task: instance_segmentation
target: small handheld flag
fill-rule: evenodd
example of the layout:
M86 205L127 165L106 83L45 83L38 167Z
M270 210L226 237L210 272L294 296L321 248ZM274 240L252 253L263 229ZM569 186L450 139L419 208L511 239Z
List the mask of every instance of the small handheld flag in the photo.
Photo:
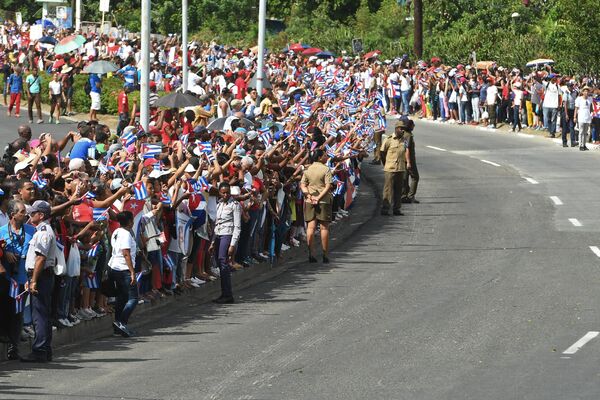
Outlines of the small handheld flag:
M9 295L11 298L16 298L19 294L19 284L14 279L10 278L10 282Z
M86 285L89 289L98 289L99 287L96 277L96 273L94 272L90 273L88 273L85 279Z
M175 264L173 260L169 254L166 254L163 258L165 265L168 269L173 270L175 269Z
M106 220L108 217L109 209L107 208L94 208L93 211L93 217L94 221L99 221Z
M144 200L148 197L148 193L145 185L143 181L140 181L133 184L134 192L134 198L137 200Z
M22 292L15 297L15 314L18 314L23 312L25 300L27 293L28 292Z
M97 256L98 255L99 247L99 242L95 244L94 244L90 250L88 250L88 258L93 258Z
M47 180L40 177L37 171L35 171L32 176L31 178L31 182L33 182L35 186L39 189L43 189L47 186L48 182Z

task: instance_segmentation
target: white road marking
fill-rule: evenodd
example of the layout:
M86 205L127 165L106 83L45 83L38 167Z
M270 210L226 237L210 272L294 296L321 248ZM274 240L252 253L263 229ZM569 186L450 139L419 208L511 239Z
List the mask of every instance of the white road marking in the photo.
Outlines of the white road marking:
M569 218L569 222L571 222L573 226L577 227L581 227L582 225L580 221L577 220L579 219L573 218Z
M590 250L598 257L600 257L600 248L599 248L596 246L589 246Z
M444 152L448 150L441 148L433 146L425 146L428 148Z
M501 165L491 161L485 160L481 159L483 160L479 160L481 161L488 164L498 167L502 166Z
M579 350L588 342L596 337L600 334L600 332L596 331L590 331L580 339L571 346L564 351L563 354L574 354Z
M528 177L524 177L524 179L528 181L529 183L534 184L538 184L539 182L532 178Z
M563 203L560 199L559 197L555 196L550 196L550 198L554 203L556 205L563 205Z

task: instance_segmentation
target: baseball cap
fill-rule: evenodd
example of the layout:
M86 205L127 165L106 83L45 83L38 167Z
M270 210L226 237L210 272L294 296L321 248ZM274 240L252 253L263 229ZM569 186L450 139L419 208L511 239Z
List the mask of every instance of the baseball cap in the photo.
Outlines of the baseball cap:
M144 161L143 163L144 167L149 167L155 165L158 161L154 158L150 158L145 160Z
M41 200L36 200L33 204L29 209L29 213L30 215L36 212L41 212L48 216L51 214L51 208L49 203L45 201Z
M256 139L258 136L258 134L255 130L251 130L246 133L246 138L250 141Z
M121 188L122 186L122 179L120 178L116 178L111 181L110 188L113 191L115 191Z

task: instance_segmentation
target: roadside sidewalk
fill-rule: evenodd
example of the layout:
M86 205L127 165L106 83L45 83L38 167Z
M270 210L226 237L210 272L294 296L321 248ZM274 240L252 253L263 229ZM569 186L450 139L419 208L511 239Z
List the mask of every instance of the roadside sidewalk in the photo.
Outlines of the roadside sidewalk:
M359 232L360 228L376 215L379 207L379 192L375 183L371 178L376 175L374 167L367 162L363 162L361 166L362 170L362 182L350 211L350 215L332 224L331 231L331 250L335 249ZM188 290L181 296L172 296L160 299L154 302L138 305L132 317L130 326L135 328L169 316L178 305L194 306L209 302L220 294L220 281L212 282L207 282L199 288ZM267 263L262 263L233 273L232 280L235 294L243 289L272 279L292 268L299 267L305 262L307 255L306 245L302 244L297 248L293 247L283 253L281 259L273 266ZM104 317L82 322L71 328L59 329L53 333L53 345L55 354L77 351L75 347L112 334L112 314ZM21 342L21 354L28 354L30 347L30 342ZM0 361L5 360L6 348L5 343L0 343ZM236 296L237 301L243 305L243 299ZM331 263L335 266L335 258Z

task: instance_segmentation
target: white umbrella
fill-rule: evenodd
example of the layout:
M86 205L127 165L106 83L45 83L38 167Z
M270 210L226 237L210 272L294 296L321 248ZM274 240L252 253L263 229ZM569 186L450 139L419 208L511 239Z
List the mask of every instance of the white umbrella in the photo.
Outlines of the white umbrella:
M537 67L541 65L552 65L554 64L554 60L550 59L534 59L536 60L529 61L526 65L526 67L533 68Z

